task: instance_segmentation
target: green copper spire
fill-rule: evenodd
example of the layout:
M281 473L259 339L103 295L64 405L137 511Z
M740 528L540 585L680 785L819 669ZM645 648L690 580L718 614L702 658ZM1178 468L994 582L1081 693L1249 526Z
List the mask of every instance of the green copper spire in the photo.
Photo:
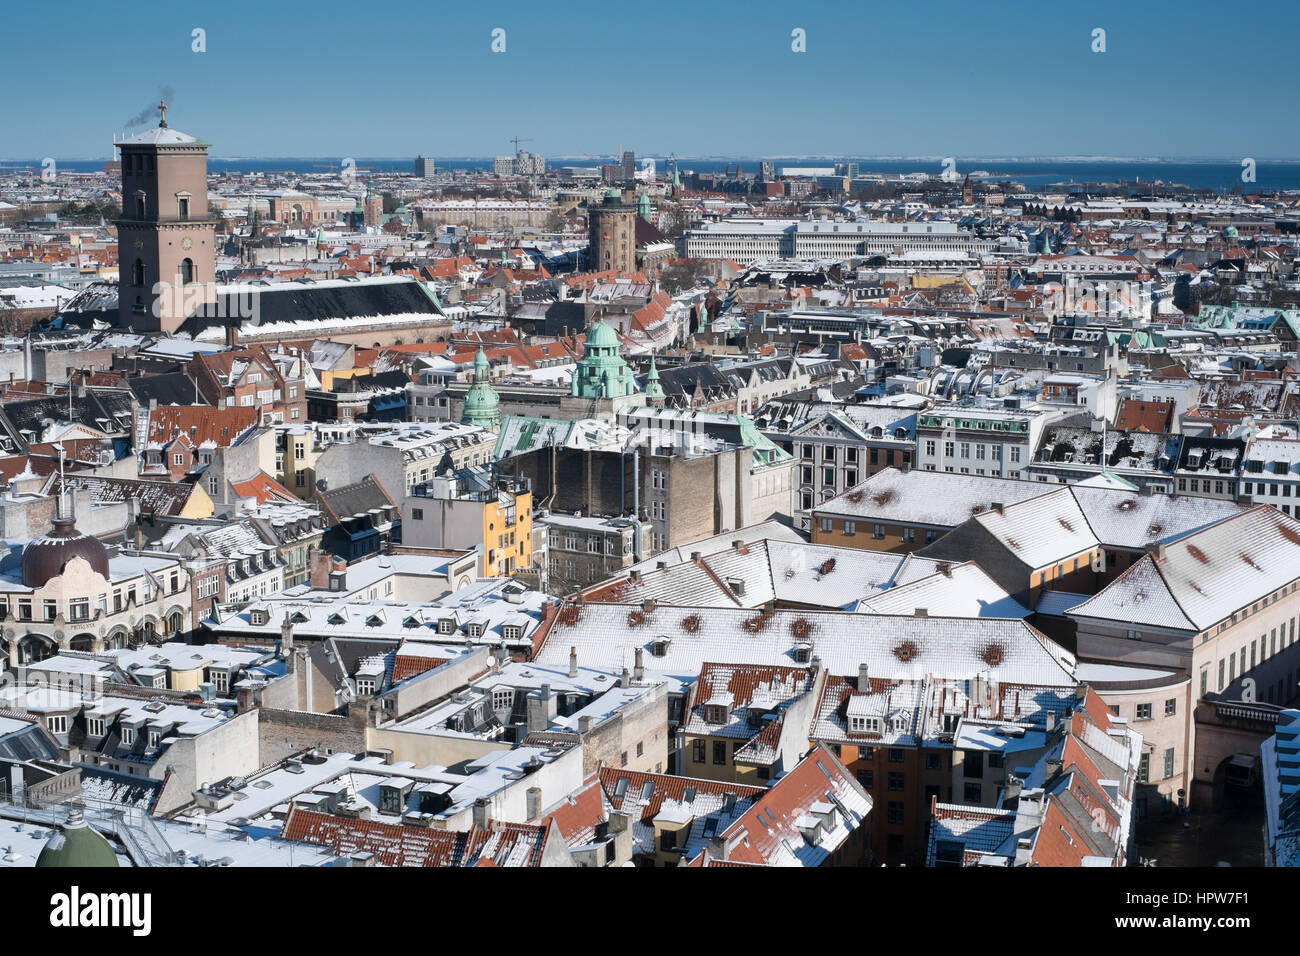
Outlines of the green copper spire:
M659 377L653 355L650 366L646 379L644 387L644 395L649 400L654 400L663 399L665 396Z
M477 425L485 429L494 430L499 428L501 420L498 395L489 383L489 366L484 350L480 345L476 355L473 382L465 398L461 421L466 424Z

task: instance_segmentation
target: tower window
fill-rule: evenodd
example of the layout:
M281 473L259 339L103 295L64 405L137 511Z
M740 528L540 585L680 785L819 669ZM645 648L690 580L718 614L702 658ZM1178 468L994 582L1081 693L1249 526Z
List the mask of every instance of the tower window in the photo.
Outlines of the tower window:
M146 197L144 191L138 191L135 195L136 219L142 219L146 218L147 206Z
M190 201L188 197L180 197L178 200L178 217L183 220L188 220L190 213Z
M180 271L182 284L187 285L194 281L194 264L193 260L189 258L184 258L180 264Z
M146 286L146 269L145 265L141 259L137 258L134 264L132 273L133 279L133 285L140 287Z

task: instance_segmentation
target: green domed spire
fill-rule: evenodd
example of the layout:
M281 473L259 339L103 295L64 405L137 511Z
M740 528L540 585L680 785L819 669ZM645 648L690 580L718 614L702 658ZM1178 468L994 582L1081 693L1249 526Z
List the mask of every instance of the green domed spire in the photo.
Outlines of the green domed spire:
M461 421L466 424L477 425L486 429L495 430L500 426L499 396L489 383L490 379L488 360L481 345L476 353L473 382L465 398Z
M580 359L571 384L571 394L578 397L593 398L615 398L632 394L637 388L631 369L621 355L618 334L604 322L597 321L587 330L584 345L584 357Z
M78 867L115 868L119 866L117 856L109 842L86 823L80 807L71 807L68 818L61 829L52 833L37 858L35 867Z
M642 218L648 221L652 213L650 201L648 194L642 191L638 199L638 215Z

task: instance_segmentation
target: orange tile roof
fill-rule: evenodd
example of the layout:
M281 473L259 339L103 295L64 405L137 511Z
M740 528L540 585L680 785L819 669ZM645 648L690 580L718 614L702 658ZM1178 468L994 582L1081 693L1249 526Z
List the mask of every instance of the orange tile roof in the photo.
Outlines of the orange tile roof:
M242 498L255 498L260 505L269 502L299 502L300 500L281 484L272 477L264 472L260 471L251 478L241 482L232 482L231 486L237 495Z
M165 442L177 435L184 436L194 447L210 440L219 446L228 446L258 422L259 408L240 406L222 408L204 406L164 406L149 411L148 442Z

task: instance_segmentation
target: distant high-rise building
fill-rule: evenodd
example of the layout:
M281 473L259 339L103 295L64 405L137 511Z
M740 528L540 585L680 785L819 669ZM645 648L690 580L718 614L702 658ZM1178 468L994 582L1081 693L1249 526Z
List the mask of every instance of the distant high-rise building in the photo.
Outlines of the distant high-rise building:
M635 155L634 151L628 150L623 152L622 159L622 174L624 182L630 182L635 180Z
M114 144L121 150L122 218L118 220L119 324L143 331L174 332L198 303L215 299L215 220L209 216L207 176L207 143L168 127L165 118L166 102L159 103L160 125Z
M765 182L771 182L775 181L775 167L773 161L761 161L759 177L760 181Z
M618 183L623 172L623 167L619 164L605 164L601 166L601 176L602 182L612 185Z
M513 156L499 156L494 158L494 173L498 176L509 176L514 175L514 167L515 161Z
M617 189L611 188L606 194L601 204L589 210L589 238L588 269L600 271L610 270L630 274L635 272L635 227L636 207L624 204Z
M433 178L435 174L435 163L433 159L428 157L418 156L414 162L414 176L422 178Z
M542 175L545 171L545 161L542 156L530 153L526 150L521 150L515 157L515 174L523 176L532 175Z

